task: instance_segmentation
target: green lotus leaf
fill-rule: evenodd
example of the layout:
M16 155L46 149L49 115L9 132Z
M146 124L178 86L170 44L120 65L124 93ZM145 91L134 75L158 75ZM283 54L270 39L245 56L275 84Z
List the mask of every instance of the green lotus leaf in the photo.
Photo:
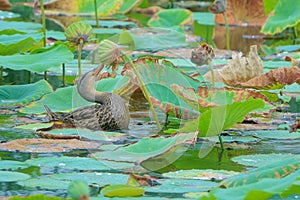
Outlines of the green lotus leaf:
M12 54L25 52L30 49L31 49L34 44L42 40L43 36L42 34L37 34L29 33L28 34L24 34L4 35L0 35L0 55L10 55Z
M300 174L300 170L296 170L300 167L300 159L299 155L293 157L289 158L285 158L280 160L269 163L258 168L244 173L240 173L240 174L229 178L225 180L220 183L220 186L227 188L236 187L249 184L258 182L265 178L282 178L296 171Z
M298 44L299 45L294 44L296 45L285 45L277 46L276 49L277 50L281 52L289 52L298 51L300 49L300 45Z
M211 191L210 192L211 197L215 199L225 200L228 199L255 199L258 197L262 199L270 199L273 195L275 199L277 198L284 199L289 196L299 194L300 189L300 185L296 181L300 174L299 170L283 178L274 179L268 178L262 179L261 181L250 184L245 184L247 185L233 187L225 189L218 188ZM201 198L204 199L206 198Z
M69 185L71 182L72 181L64 180L58 180L47 177L40 177L42 178L30 179L22 181L18 181L17 184L29 188L37 188L57 190L67 190Z
M297 25L300 21L300 11L299 13L300 8L300 4L296 4L292 1L288 0L281 0L276 4L273 15L271 15L263 26L261 30L262 33L274 35L274 34L282 32L285 29L289 27L293 27Z
M170 27L182 25L186 25L187 23L191 22L192 16L192 12L186 9L165 9L167 10L162 10L153 15L151 19L148 22L148 26L153 27L164 27L168 28Z
M44 131L43 133L55 135L77 135L81 137L79 138L84 138L92 140L105 141L111 141L111 142L115 141L119 141L124 139L125 138L125 134L123 133L114 132L98 131L94 131L86 129L79 129L81 128L74 129L76 128L72 129L71 128L69 129L53 129L49 131Z
M50 122L52 123L35 123L22 125L16 126L14 128L27 130L31 130L34 131L38 129L49 128L52 126L53 126L54 123Z
M271 154L259 154L249 155L245 155L234 157L231 160L240 164L247 166L259 167L270 163L279 161L288 158L292 158L296 156L293 154L286 153L284 154L277 154L273 153ZM268 160L268 162L265 161Z
M4 30L10 29L19 31L24 32L31 31L29 30L34 30L36 31L42 28L42 25L37 23L28 22L24 22L6 21L2 21L1 19L0 24L0 32Z
M66 40L66 36L65 36L64 32L51 30L47 30L46 35L47 38L53 38L57 40L65 41Z
M292 63L287 61L263 61L264 68L271 69L281 68L286 67L291 67L292 65Z
M83 16L90 15L94 15L95 10L94 5L94 1L92 0L79 0L71 3L67 0L63 0L58 3L54 0L50 1L52 2L47 3L47 5L45 5L46 10L45 11L46 14L56 14L56 15L61 13L69 15L85 15ZM102 17L106 17L110 16L115 13L120 9L123 2L123 0L116 0L112 1L108 0L97 0L97 11L98 15Z
M144 189L131 186L127 185L120 184L116 184L114 185L110 185L105 187L101 190L101 194L108 197L135 197L140 196L144 194Z
M138 6L138 5L142 3L142 0L125 0L122 5L121 7L118 11L118 13L122 13L124 14L128 12L133 9L133 8Z
M163 174L164 177L171 178L192 179L207 180L223 180L225 179L233 176L239 174L238 172L222 170L198 170L194 169L196 170L180 170L173 172L168 172Z
M24 55L18 54L6 56L0 56L0 65L4 67L5 68L7 68L15 70L27 70L33 72L43 72L47 70L51 67L61 67L62 63L64 63L72 61L74 56L73 55L65 45L56 45L58 46L54 46L51 48L45 48L45 51L39 53L31 54L26 54Z
M134 48L134 50L159 51L159 50L172 49L182 47L187 47L188 44L186 42L185 34L177 31L176 30L161 28L137 28L129 31L124 31L119 35L119 39L118 43L125 46L129 46L130 48Z
M135 27L137 27L137 23L130 21L125 21L109 20L99 20L99 23L100 27L105 28L114 28L129 29ZM86 20L82 21L93 26L96 26L96 24L95 20Z
M176 178L170 178L168 179L161 179L157 180L157 182L162 185L159 185L145 188L146 193L155 193L158 195L163 193L164 194L182 194L188 192L198 192L203 191L201 192L207 191L219 185L215 182L199 180L186 179Z
M209 12L193 12L193 16L194 20L195 21L199 24L208 25L215 25L214 16L215 15Z
M11 18L16 18L20 16L19 14L5 11L0 10L0 19Z
M216 107L211 107L200 115L198 119L187 122L185 126L180 131L187 132L192 132L198 130L200 131L199 137L207 137L219 135L222 131L227 129L234 125L235 123L243 121L245 116L250 112L258 108L263 108L265 104L263 100L250 98L243 102L235 102L228 105L224 105Z
M289 139L291 140L300 138L300 132L295 132L291 133L290 134L288 130L259 130L255 131L248 131L243 133L243 135L249 135L263 139L275 139L280 140L280 139L284 140Z
M16 161L12 160L0 160L0 170L4 170L2 169L9 170L15 170L29 167L29 165L23 162Z
M17 181L26 180L30 178L31 177L27 174L22 173L18 172L4 171L0 171L0 182L13 182Z
M55 112L65 112L77 109L77 108L82 107L87 105L91 105L93 104L83 99L78 93L76 86L67 87L58 89L53 93L46 95L42 99L31 104L20 110L20 112L27 113L36 114L40 114L45 112L43 104L45 104L50 107L51 110ZM113 79L111 78L103 79L98 82L96 86L96 90L106 92L110 92L114 90L119 88L129 80L127 76Z
M8 199L12 200L68 200L65 198L51 196L47 196L43 194L36 194L34 195L30 195L25 197L23 196L13 196Z
M41 80L37 82L32 84L22 85L18 85L0 86L0 106L11 106L24 105L28 104L33 101L35 101L39 99L46 94L53 92L52 88L47 81L43 80Z
M119 173L114 173L94 172L88 172L80 173L76 172L78 173L69 173L57 174L50 176L51 179L56 180L64 180L68 181L81 180L87 182L88 184L92 184L95 183L102 187L105 185L110 184L126 184L128 177L128 175Z
M94 154L95 158L110 160L126 162L134 162L132 163L144 161L148 159L163 155L169 155L167 162L171 162L177 159L181 154L177 155L175 151L182 152L183 149L179 148L181 147L185 149L188 148L183 144L189 141L196 136L193 132L192 134L179 134L172 137L166 138L161 137L155 138L144 138L140 139L137 143L126 146L124 146L112 151L98 152ZM158 168L162 166L160 166L153 166ZM162 156L161 165L163 160Z
M274 10L275 7L279 0L263 0L265 13L267 15L273 10Z

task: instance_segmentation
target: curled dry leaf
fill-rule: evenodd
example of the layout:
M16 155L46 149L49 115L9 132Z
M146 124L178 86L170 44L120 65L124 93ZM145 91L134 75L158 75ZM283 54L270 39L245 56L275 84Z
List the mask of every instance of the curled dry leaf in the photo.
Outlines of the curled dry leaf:
M284 67L286 68L282 68L271 70L269 72L253 78L246 82L238 84L238 85L246 88L265 89L267 90L272 89L279 89L285 86L286 85L290 85L296 82L300 85L300 71L298 67Z
M299 127L300 129L300 117L297 122L295 124L290 126L290 132L289 130L290 133L295 132L296 132Z
M232 56L232 60L225 66L221 69L220 70L216 70L215 74L216 76L216 81L221 81L221 80L228 85L233 86L238 82L245 82L253 78L262 74L263 74L263 65L262 61L257 52L257 47L258 46L254 45L250 47L250 51L248 56L246 57L242 57L242 53L237 53L239 54L234 53ZM207 80L211 80L211 73L209 72L204 75L204 76Z

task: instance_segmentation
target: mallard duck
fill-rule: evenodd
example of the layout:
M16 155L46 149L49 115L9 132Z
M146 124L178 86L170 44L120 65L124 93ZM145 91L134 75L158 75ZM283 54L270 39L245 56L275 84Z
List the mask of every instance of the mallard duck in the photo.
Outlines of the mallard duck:
M94 102L97 104L90 106L86 106L73 111L69 113L59 114L54 113L44 104L48 117L50 121L60 121L74 125L77 127L81 127L86 128L93 130L124 130L128 129L129 122L130 118L128 106L124 103L120 96L114 93L96 91L94 87L96 76L99 74L103 67L99 67L96 71L91 71L84 74L77 80L77 89L81 97L85 99L90 102Z

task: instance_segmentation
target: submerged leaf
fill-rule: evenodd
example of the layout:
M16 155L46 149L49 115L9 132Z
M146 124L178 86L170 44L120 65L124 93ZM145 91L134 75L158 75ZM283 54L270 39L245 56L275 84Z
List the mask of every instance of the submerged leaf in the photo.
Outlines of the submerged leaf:
M298 67L287 67L283 68L280 68L272 70L269 71L269 72L253 78L248 81L243 83L239 83L240 86L247 88L251 88L268 90L273 89L279 89L285 86L286 85L290 85L296 82L300 85L300 71Z
M22 85L18 85L0 86L0 106L10 106L25 105L31 102L39 99L43 96L48 93L50 93L53 91L52 88L48 82L44 80L41 80L37 82L32 84Z

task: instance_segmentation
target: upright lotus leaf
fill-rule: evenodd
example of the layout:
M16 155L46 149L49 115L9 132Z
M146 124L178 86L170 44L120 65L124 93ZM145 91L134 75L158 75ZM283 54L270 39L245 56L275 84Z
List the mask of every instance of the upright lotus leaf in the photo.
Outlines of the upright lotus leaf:
M118 11L118 13L120 13L124 14L128 12L139 5L140 4L142 3L142 0L124 0L124 1L121 7Z
M281 0L276 4L273 15L271 15L263 26L261 30L262 33L274 35L281 32L285 29L289 27L293 27L297 25L300 21L300 14L299 12L300 8L300 4L289 0Z
M26 34L22 34L6 35L0 35L0 55L11 55L13 54L25 52L31 48L36 43L42 40L43 36L42 34L37 34L30 33Z
M11 69L16 70L27 70L33 72L43 72L48 70L49 68L54 67L61 67L62 63L64 63L72 61L74 56L73 55L65 45L56 45L50 48L44 48L44 51L39 53L25 54L17 54L5 56L0 56L0 66Z
M180 130L186 132L192 132L198 130L200 131L198 137L204 137L219 136L222 131L232 127L235 123L243 121L245 116L250 112L254 110L259 108L263 108L265 104L263 100L250 98L242 102L235 102L228 105L224 105L216 107L210 107L198 117L198 119L185 123L185 126Z
M280 68L272 70L266 73L259 76L253 78L248 81L243 83L239 83L238 85L245 88L253 88L257 89L266 90L278 89L282 88L286 85L290 85L296 82L300 85L300 71L298 67L287 67L283 68Z
M148 26L153 27L164 27L168 28L170 27L184 25L191 24L192 22L192 12L186 9L165 9L167 10L162 10L153 15L151 19L148 22Z
M286 176L292 173L297 170L300 166L300 157L298 156L294 156L296 157L288 158L274 162L271 163L245 173L242 173L236 176L227 179L220 183L220 186L227 188L236 187L253 183L257 182L265 178L281 178Z
M246 57L242 57L242 53L237 53L239 54L234 53L232 56L232 60L229 61L228 64L221 69L215 71L216 80L220 80L228 85L233 86L238 82L245 82L253 78L262 74L263 74L263 63L257 52L257 47L258 46L254 45L250 47L250 51L248 56ZM211 80L211 72L207 72L204 76L207 80Z
M68 193L71 198L75 200L79 200L89 198L89 188L87 183L83 181L79 180L76 180L71 183L68 188Z
M46 95L41 100L34 102L26 107L20 110L22 113L39 114L46 112L43 104L46 104L52 111L57 112L66 112L88 105L92 105L92 103L85 100L79 95L76 86L69 86L71 87L59 88L53 93ZM100 80L96 86L96 90L106 92L110 92L115 89L119 89L123 84L126 84L129 79L126 77L117 78L113 79L112 78Z
M227 105L231 104L235 102L242 102L250 98L259 98L267 101L268 100L266 96L258 92L252 90L248 90L235 88L215 88L211 89L206 87L200 86L196 92L193 88L186 88L177 84L173 84L171 87L172 91L179 97L185 101L185 102L193 108L202 112L203 111L210 107L214 107L222 105Z
M43 96L49 93L53 92L52 88L48 82L44 80L41 80L37 82L32 84L22 85L18 85L0 86L0 106L14 106L23 105L23 106L30 103L31 102L39 99Z
M82 43L85 43L90 41L93 36L92 30L93 31L92 27L88 24L82 21L77 21L79 22L75 22L69 26L68 27L65 31L66 39L70 42L75 44L76 45L80 44L80 40L82 40Z
M181 70L175 66L170 62L166 60L160 60L155 58L143 57L145 58L140 58L134 61L137 69L141 76L141 77L145 84L151 100L154 106L156 106L163 110L167 114L173 114L177 117L181 118L182 117L186 118L190 116L194 116L198 112L192 110L190 106L185 103L182 99L178 98L171 89L170 86L175 83L185 86L190 87L196 87L200 84L197 80L192 78L187 75ZM127 63L123 69L123 74L130 74L131 66ZM131 77L131 81L136 85L135 76ZM128 91L128 86L124 86L121 90Z
M45 4L45 13L48 14L58 14L62 13L66 15L94 15L94 0L78 0L71 3L70 2L69 0L63 0L57 1L53 0ZM97 13L99 17L106 17L111 16L111 15L116 13L121 7L123 2L123 0L116 0L112 1L108 0L97 0Z
M279 0L263 0L265 13L267 15L272 11L273 11L275 7Z

